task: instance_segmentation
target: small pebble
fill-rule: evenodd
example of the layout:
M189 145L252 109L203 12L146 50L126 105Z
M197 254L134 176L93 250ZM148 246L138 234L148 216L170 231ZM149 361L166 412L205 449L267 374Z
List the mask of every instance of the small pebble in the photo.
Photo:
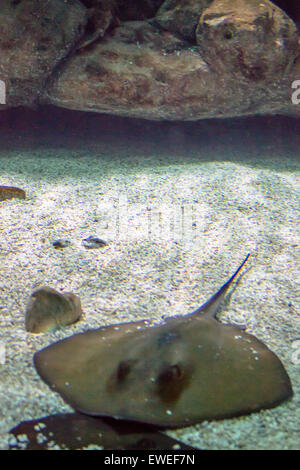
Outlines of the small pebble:
M60 293L49 287L41 287L41 288L32 293L26 308L25 325L26 331L37 334L53 331L76 322L81 318L83 312L82 311L79 297L72 293Z
M97 237L90 236L89 238L83 239L82 244L85 247L90 249L99 248L107 245L107 242L102 239L100 239Z
M60 248L64 248L71 245L71 242L69 240L65 239L59 239L53 242L53 246L57 249Z

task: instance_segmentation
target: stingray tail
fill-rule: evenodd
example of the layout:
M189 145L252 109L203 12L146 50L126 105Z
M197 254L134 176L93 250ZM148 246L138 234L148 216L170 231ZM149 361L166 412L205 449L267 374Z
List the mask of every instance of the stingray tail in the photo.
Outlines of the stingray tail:
M249 252L245 259L235 272L223 286L207 301L201 306L197 309L191 313L191 315L198 314L204 315L210 317L216 317L217 312L219 309L220 305L224 299L227 291L232 282L238 274L247 261L250 256Z

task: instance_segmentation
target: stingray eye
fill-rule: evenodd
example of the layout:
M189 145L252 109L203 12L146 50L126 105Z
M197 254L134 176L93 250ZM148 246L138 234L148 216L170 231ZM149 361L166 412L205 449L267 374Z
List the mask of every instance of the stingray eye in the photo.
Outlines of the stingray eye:
M132 367L136 361L132 359L128 359L130 360L125 360L120 362L117 369L117 378L118 382L123 382L127 377L131 371Z
M168 366L159 374L158 379L158 383L162 384L166 383L165 384L179 380L183 375L183 371L181 367L180 366L176 364L177 365L172 365Z
M156 381L157 385L157 391L160 397L163 401L168 403L176 401L180 396L185 387L188 385L189 379L189 374L186 374L182 366L178 364L173 365L169 365L163 368L159 374Z

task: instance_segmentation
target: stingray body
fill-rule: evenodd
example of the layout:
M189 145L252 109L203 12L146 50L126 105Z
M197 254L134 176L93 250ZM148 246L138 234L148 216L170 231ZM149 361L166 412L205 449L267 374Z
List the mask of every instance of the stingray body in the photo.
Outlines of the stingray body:
M292 395L291 383L280 360L259 340L236 326L222 324L216 318L216 312L228 288L250 255L246 259L230 279L201 307L191 314L167 318L162 324L152 325L145 321L119 324L88 331L57 342L35 354L34 363L43 380L77 410L87 414L144 422L166 427L181 427L207 420L236 416L275 406Z

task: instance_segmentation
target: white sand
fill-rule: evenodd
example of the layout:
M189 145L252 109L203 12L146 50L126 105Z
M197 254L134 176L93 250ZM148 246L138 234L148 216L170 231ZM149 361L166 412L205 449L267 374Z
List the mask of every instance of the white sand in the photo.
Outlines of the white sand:
M295 395L293 399L273 409L234 419L201 423L197 426L170 432L173 436L202 449L300 449L300 345L299 292L299 143L288 123L280 136L278 123L267 128L260 123L249 130L249 125L208 122L187 125L140 123L112 119L110 124L103 125L109 118L86 117L78 112L73 127L71 114L66 113L67 130L61 134L61 120L57 121L58 130L14 131L9 137L2 131L1 143L7 144L0 153L0 184L17 186L27 191L27 201L11 200L0 203L0 343L5 344L6 354L5 363L0 366L0 448L7 448L9 430L21 421L72 410L68 405L42 382L31 363L34 352L54 341L89 328L144 318L159 320L162 316L190 312L213 294L236 268L248 252L252 253L251 262L221 314L222 321L246 324L247 330L266 343L281 359L291 379ZM52 334L32 335L24 331L24 309L31 291L44 285L63 291L72 291L80 296L85 316L80 323ZM108 241L108 247L96 250L86 250L80 240L94 234ZM56 251L51 243L59 238L69 238L73 245Z

